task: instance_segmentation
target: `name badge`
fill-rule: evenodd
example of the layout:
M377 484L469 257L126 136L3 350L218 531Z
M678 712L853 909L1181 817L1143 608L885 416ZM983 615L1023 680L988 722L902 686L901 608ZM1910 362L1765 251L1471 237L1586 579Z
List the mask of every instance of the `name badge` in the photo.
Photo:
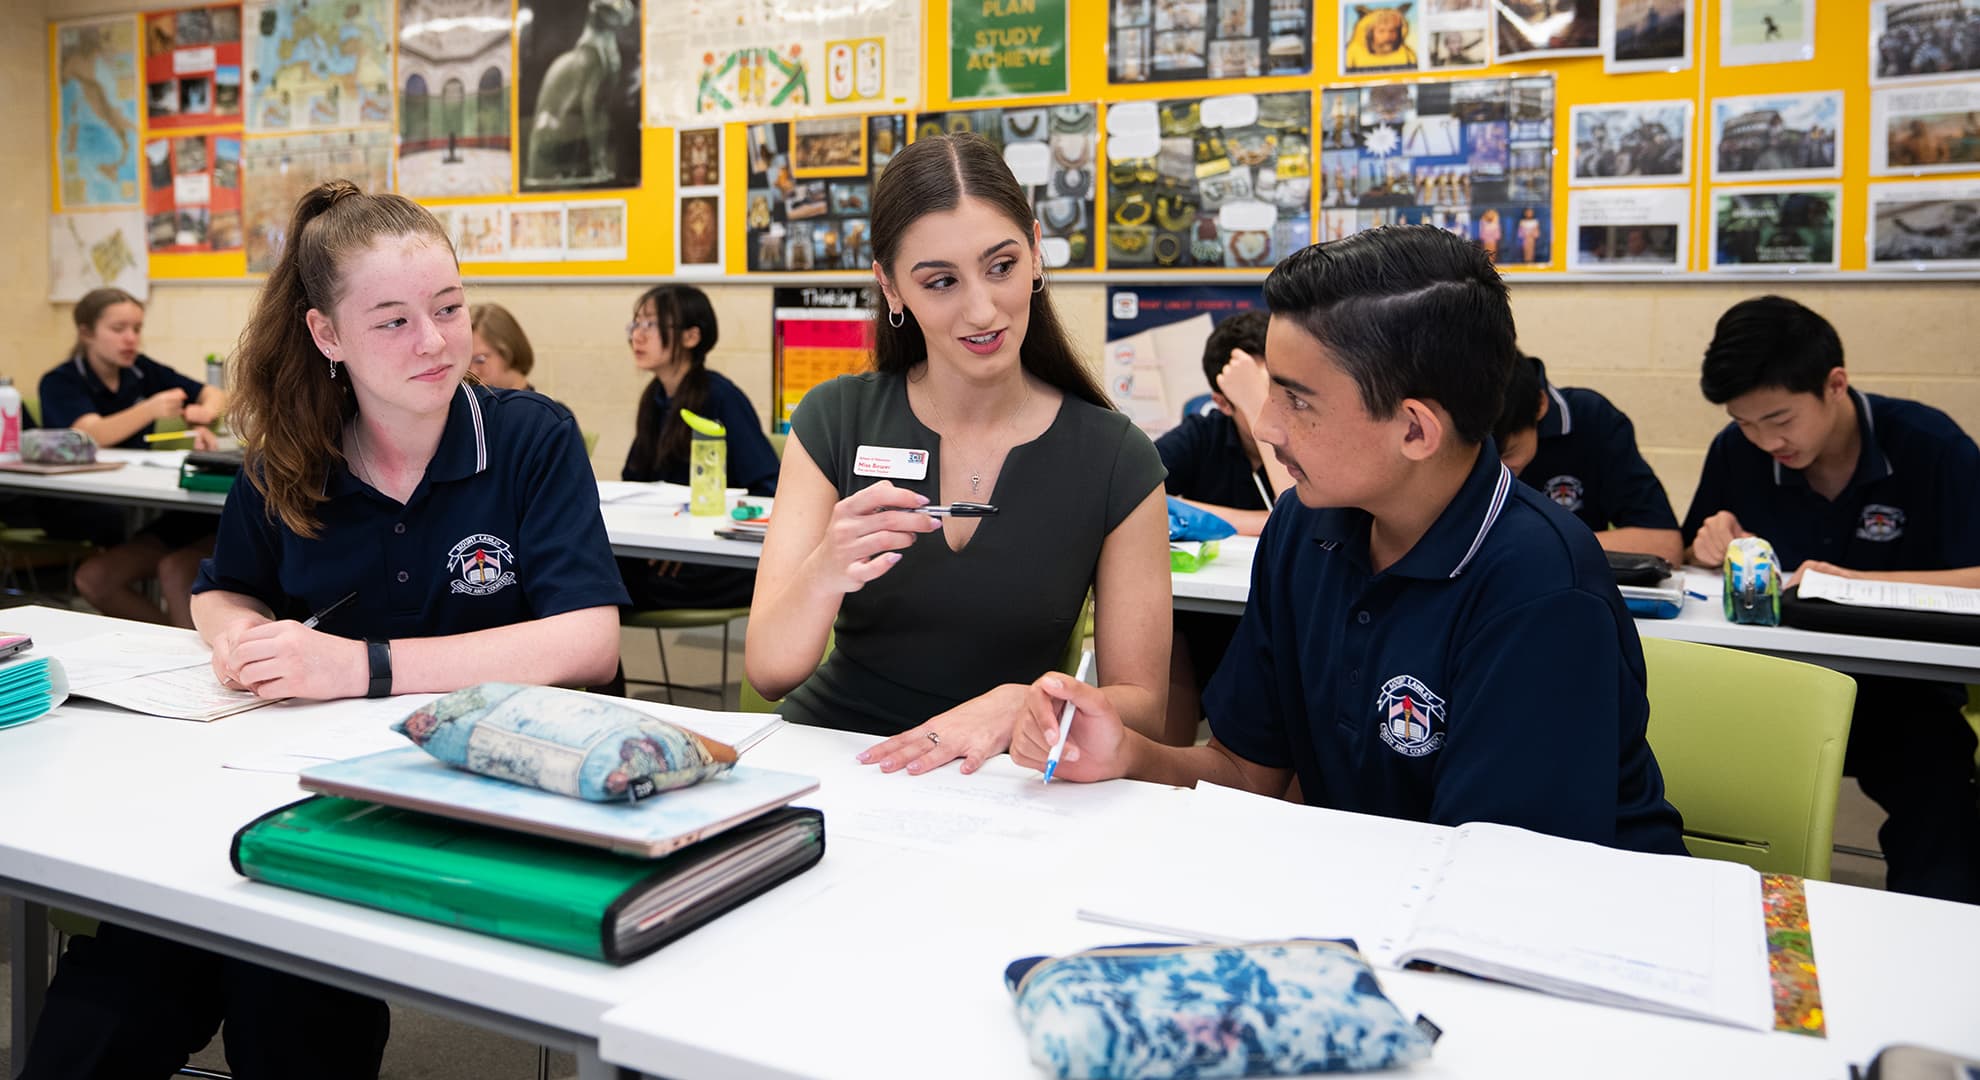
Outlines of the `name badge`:
M928 452L924 450L865 445L857 447L854 475L918 481L926 478L928 463Z

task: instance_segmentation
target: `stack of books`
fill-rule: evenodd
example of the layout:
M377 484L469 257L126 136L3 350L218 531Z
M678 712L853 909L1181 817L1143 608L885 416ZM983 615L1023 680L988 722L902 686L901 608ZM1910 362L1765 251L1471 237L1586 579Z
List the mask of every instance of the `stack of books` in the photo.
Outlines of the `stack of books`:
M273 811L236 832L230 856L237 872L257 880L617 964L634 960L817 864L824 852L823 815L788 803L818 787L815 778L738 765L722 776L634 802L595 803L453 769L411 746L307 769L299 781L316 796ZM700 732L753 724L757 729L731 742L740 753L782 724L775 717L709 713L671 708L666 719Z

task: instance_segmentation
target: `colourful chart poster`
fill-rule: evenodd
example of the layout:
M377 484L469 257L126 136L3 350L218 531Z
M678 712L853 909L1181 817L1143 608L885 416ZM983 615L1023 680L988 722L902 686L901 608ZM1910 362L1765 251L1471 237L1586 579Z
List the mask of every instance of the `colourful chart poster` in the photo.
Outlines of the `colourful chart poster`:
M707 122L774 120L833 113L858 113L911 108L919 103L922 10L919 0L667 0L666 16L647 19L646 123L654 127L674 127L692 118Z
M807 391L840 375L870 370L874 343L874 310L870 305L869 291L863 288L778 288L773 291L774 382L773 431L788 433L793 412Z
M748 271L867 270L871 265L870 209L872 193L888 163L907 141L906 116L892 114L868 117L828 116L790 122L754 124L747 129L747 178L745 221ZM703 189L698 197L682 199L683 228L708 209L721 210L715 189ZM682 251L705 263L719 260L720 252L711 233L695 252Z
M59 206L68 209L137 205L139 201L138 170L139 156L136 22L128 16L57 24L54 62L58 80L57 117L57 159L59 170Z
M1040 252L1050 269L1082 269L1094 266L1097 248L1095 199L1097 188L1098 111L1096 105L1081 103L1006 109L999 108L923 113L916 116L916 139L944 133L976 132L995 144L1030 197L1041 228Z
M1552 176L1555 87L1552 75L1513 79L1481 79L1329 89L1322 93L1320 124L1322 181L1318 240L1328 241L1387 224L1432 224L1477 241L1502 265L1543 266L1553 262Z
M386 124L392 120L391 55L393 16L389 0L346 0L333 4L309 0L259 0L246 9L247 127L251 133L272 133Z
M960 0L950 5L950 98L957 101L1066 94L1068 87L1068 30L1066 0Z
M242 118L242 7L236 3L148 13L144 17L146 104L146 125L151 132L197 127L240 125Z
M241 211L241 137L237 134L162 136L146 142L147 192L145 201L147 245L153 253L185 253L238 250L244 245Z
M300 197L319 183L336 178L350 179L366 192L389 192L392 155L392 132L374 129L342 132L246 139L242 152L243 182L242 212L248 272L264 273L272 269L283 247L290 218Z
M1292 92L1115 104L1108 110L1108 222L1106 230L1109 268L1267 267L1310 243L1313 158L1309 93Z

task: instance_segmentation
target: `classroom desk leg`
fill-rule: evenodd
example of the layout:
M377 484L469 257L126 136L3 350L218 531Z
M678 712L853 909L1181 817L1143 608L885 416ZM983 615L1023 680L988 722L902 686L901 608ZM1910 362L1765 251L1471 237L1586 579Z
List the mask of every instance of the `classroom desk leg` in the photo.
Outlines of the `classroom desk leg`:
M11 1046L12 1073L16 1077L25 1066L28 1045L37 1024L45 996L49 977L49 943L47 906L16 897L11 901L8 931L10 948L12 1005Z

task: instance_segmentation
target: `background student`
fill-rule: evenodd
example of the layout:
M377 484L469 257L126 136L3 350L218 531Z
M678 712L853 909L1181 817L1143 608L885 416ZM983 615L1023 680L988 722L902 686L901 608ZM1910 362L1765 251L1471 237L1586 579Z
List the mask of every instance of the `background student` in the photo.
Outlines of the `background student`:
M1229 316L1216 325L1205 344L1201 363L1212 392L1213 409L1185 417L1180 425L1159 437L1154 444L1167 471L1166 494L1228 520L1240 535L1257 536L1277 495L1293 486L1283 464L1260 448L1252 433L1250 418L1266 394L1262 367L1269 313L1255 311ZM1200 693L1219 663L1237 625L1236 616L1175 610L1168 699L1160 742L1184 746L1195 740L1201 717ZM1236 407L1222 382L1227 380L1250 409Z
M144 304L121 290L106 287L86 294L73 308L78 340L72 355L43 376L39 389L42 426L53 428L71 427L87 434L100 446L144 450L158 420L183 418L198 449L211 449L215 444L210 427L227 405L226 392L185 377L141 353ZM71 505L45 508L50 535L93 541L107 548L85 560L76 570L76 590L98 611L117 618L190 626L189 591L200 561L212 550L213 518L190 511L167 512L125 540L121 513L113 508ZM156 576L165 609L137 590L143 582Z
M1677 520L1663 486L1638 449L1631 420L1602 395L1590 389L1554 386L1547 379L1543 362L1524 355L1515 362L1503 409L1492 431L1501 458L1525 485L1541 492L1587 524L1604 550L1656 554L1675 566L1683 562Z
M494 389L534 390L528 379L534 363L534 352L524 332L512 314L498 303L474 304L471 309L472 349L470 371L482 384Z
M746 652L749 679L795 721L894 736L862 753L863 760L919 773L961 757L965 773L1006 748L1030 681L1060 662L1091 587L1100 690L1131 721L1152 731L1161 721L1170 607L1162 468L1151 444L1107 399L1072 349L1050 300L1031 203L995 147L979 136L922 137L893 158L873 195L874 272L887 310L877 330L874 372L841 378L808 391L794 418L774 517L764 549ZM961 501L995 504L996 516L937 518L916 509ZM834 630L837 648L819 663Z
M457 264L445 234L425 210L399 195L368 196L339 180L304 195L235 357L236 419L248 442L247 470L222 511L220 542L201 572L192 611L221 682L271 697L331 698L448 691L488 680L579 685L608 681L617 662L617 604L623 602L581 440L569 414L547 399L462 386L472 342ZM94 938L78 938L58 968L23 1076L68 1080L167 1075L224 1025L229 1066L241 1077L360 1078L377 1075L390 1022L383 1002L106 923ZM296 621L355 594L314 630Z
M1485 820L1633 850L1682 855L1679 817L1664 798L1661 774L1646 739L1645 667L1636 633L1590 532L1484 451L1517 350L1506 288L1481 248L1431 226L1385 227L1305 249L1277 265L1264 286L1272 316L1266 358L1275 389L1253 430L1288 463L1298 498L1276 508L1261 538L1242 626L1205 696L1213 737L1208 746L1164 747L1124 727L1108 697L1059 674L1037 680L1010 750L1015 762L1039 769L1056 739L1062 701L1078 708L1058 776L1081 781L1126 776L1187 787L1203 780L1278 796L1295 776L1308 804L1442 824Z
M661 285L640 296L625 332L635 367L653 376L638 405L635 436L622 470L622 481L688 483L692 431L678 415L684 409L725 426L727 486L745 488L751 495L777 495L779 460L747 395L728 378L707 368L706 359L718 340L718 325L712 305L704 291L688 285ZM754 570L631 558L618 561L634 608L728 607L749 605L754 588Z
M1825 318L1789 298L1766 296L1737 303L1720 318L1703 360L1701 387L1707 400L1724 406L1732 421L1711 443L1683 529L1695 562L1719 567L1733 538L1756 535L1770 542L1793 583L1810 568L1849 576L1946 584L1980 585L1980 448L1944 413L1920 403L1861 392L1850 387L1841 339ZM1890 890L1980 903L1980 820L1974 770L1975 735L1962 714L1964 687L1857 674L1857 695L1844 768L1889 815L1879 834Z

